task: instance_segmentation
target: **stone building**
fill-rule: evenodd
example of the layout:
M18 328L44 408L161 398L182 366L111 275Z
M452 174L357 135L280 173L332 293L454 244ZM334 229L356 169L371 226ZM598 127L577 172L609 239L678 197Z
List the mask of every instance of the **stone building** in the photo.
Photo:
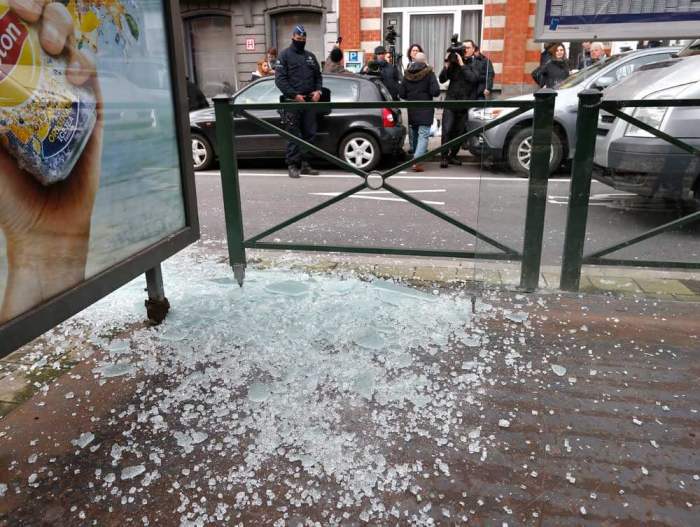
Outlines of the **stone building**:
M268 48L275 47L281 50L289 45L292 29L297 24L302 23L308 31L308 47L322 61L337 40L338 0L183 0L180 5L185 41L185 59L188 76L197 83L208 97L226 91L232 92L249 81L259 59L263 58Z

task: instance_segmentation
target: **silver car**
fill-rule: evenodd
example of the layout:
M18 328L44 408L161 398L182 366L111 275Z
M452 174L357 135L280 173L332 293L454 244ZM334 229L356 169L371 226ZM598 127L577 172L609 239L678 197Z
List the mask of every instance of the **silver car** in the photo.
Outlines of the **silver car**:
M617 189L647 197L658 197L684 201L700 199L700 158L685 151L611 114L601 111L598 127L594 161L598 169L594 173L594 177ZM604 98L618 100L670 99L700 99L700 55L690 56L681 53L679 57L644 67L629 78L606 91ZM624 110L646 124L700 149L700 107L639 107Z
M574 73L562 82L557 89L554 118L554 134L552 140L552 153L550 161L550 170L554 172L565 160L573 158L576 138L575 133L579 92L588 88L604 89L618 82L643 65L668 59L679 51L678 47L660 47L623 53ZM471 154L486 156L497 161L506 160L513 171L525 177L529 174L533 111L528 111L475 137L468 145ZM468 129L480 128L492 120L514 110L513 108L493 108L475 109L469 111ZM531 100L534 95L528 94L508 100Z

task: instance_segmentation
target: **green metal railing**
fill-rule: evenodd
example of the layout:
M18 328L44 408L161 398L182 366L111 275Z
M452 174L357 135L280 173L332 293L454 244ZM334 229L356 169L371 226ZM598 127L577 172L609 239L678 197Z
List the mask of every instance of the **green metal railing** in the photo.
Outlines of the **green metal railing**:
M700 99L672 100L618 100L602 101L602 93L596 90L584 90L579 95L578 115L576 127L577 137L573 164L560 284L562 290L579 291L582 265L587 264L649 267L684 268L700 268L700 262L685 262L612 258L604 257L619 250L636 244L665 232L676 229L700 220L700 210L647 231L639 235L591 253L584 256L584 248L596 136L599 114L601 109L695 156L700 156L700 150L682 141L656 129L622 111L622 108L647 107L685 107L700 106Z
M226 97L214 98L216 120L218 151L220 162L230 263L237 281L242 285L245 274L247 248L311 251L486 259L522 261L520 286L523 290L531 291L537 288L539 279L553 121L554 101L557 93L552 90L540 90L531 101L427 101L393 102L314 103L313 108L320 111L338 109L420 108L441 108L467 110L471 108L505 107L516 109L476 129L466 132L421 156L399 164L388 170L367 172L325 151L250 113L253 110L288 110L309 109L309 103L278 103L238 104ZM515 117L534 108L533 139L523 249L522 253L490 237L476 229L424 203L389 183L389 178L410 167L456 145L460 145L466 140ZM247 239L244 235L239 178L235 139L235 121L232 116L241 116L263 128L297 143L303 151L310 152L363 179L361 183L342 193ZM366 188L373 190L384 189L499 250L499 252L485 252L449 250L389 248L320 245L264 242L263 239Z

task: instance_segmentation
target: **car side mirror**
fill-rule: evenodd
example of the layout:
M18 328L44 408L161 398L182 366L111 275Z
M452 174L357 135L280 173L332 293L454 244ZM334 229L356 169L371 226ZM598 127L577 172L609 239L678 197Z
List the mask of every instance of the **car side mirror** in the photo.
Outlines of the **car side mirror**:
M602 90L612 85L616 80L614 77L610 76L602 76L595 81L594 87L600 90Z

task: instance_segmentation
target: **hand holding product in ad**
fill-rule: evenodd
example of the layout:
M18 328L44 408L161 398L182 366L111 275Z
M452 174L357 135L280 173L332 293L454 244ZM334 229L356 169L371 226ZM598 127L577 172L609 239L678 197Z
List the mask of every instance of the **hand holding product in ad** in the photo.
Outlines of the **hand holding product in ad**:
M21 314L42 301L84 280L92 211L99 184L102 152L102 101L93 61L84 53L76 49L73 19L64 5L57 2L47 4L42 0L0 0L0 176L0 223L7 245L8 271L4 300L0 309L0 322Z

